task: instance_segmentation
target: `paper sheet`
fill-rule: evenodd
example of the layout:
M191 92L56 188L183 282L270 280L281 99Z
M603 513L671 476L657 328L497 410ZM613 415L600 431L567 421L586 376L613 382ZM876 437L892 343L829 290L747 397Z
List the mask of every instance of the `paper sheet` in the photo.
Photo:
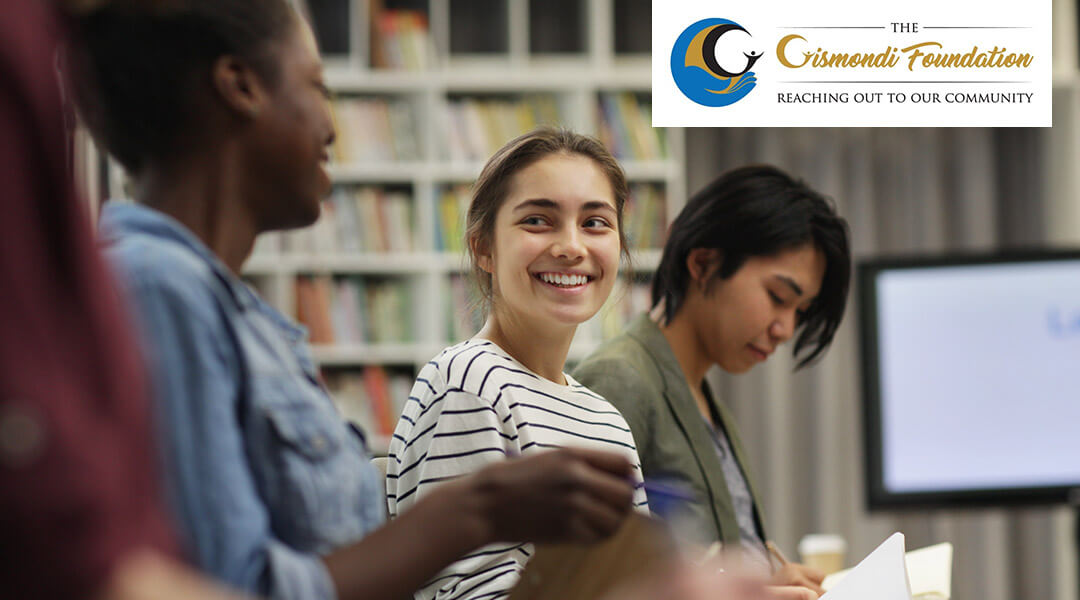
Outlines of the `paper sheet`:
M837 582L834 578L832 587L820 600L865 600L870 597L879 600L912 600L908 579L905 557L904 537L902 533L894 533Z
M942 543L916 550L907 553L906 560L908 573L912 594L916 599L921 598L949 598L951 594L951 581L953 546L949 543Z
M907 552L905 559L911 593L914 600L933 600L950 598L953 546L949 543L943 543ZM851 571L850 569L828 575L823 583L823 587L828 591L837 585Z

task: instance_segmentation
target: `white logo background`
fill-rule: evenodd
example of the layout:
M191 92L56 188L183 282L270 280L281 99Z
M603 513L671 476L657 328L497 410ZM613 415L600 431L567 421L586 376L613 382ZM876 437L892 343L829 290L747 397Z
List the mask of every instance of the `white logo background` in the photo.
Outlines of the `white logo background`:
M1033 0L1021 3L998 0L913 0L902 3L868 3L843 0L816 2L776 0L760 3L722 3L706 0L653 0L653 50L652 63L653 123L654 127L739 126L813 127L818 126L1050 126L1052 93L1051 0ZM689 100L676 86L670 68L672 47L681 33L692 24L706 18L725 18L744 26L751 37L740 36L755 50L764 50L764 56L752 67L758 83L748 95L730 106L706 107ZM1004 48L1007 53L1028 53L1033 59L1029 68L922 68L917 62L912 71L907 68L910 55L898 50L928 40L942 43L942 47L924 49L948 54ZM891 45L900 61L892 68L787 68L776 59L777 43L788 34L799 34L807 40L793 42L786 53L793 64L802 59L802 51L881 53ZM918 23L918 32L894 32L899 24ZM956 101L958 93L965 101L982 94L983 102ZM795 98L821 101L792 102Z

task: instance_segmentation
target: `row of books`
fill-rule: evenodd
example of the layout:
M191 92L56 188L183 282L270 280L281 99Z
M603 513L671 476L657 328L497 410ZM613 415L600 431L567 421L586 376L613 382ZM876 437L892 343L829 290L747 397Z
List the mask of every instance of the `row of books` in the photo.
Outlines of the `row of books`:
M594 318L579 327L578 338L594 342L599 342L613 337L619 334L630 321L638 315L647 312L651 307L651 288L648 282L637 280L632 281L622 278L603 307Z
M416 249L415 236L414 202L410 194L405 191L372 186L344 186L336 188L328 200L323 202L319 220L312 226L285 234L284 251L314 254L343 253L391 253L410 252Z
M400 278L341 277L300 275L295 280L297 320L308 328L310 343L319 345L342 344L378 344L410 342L414 340L412 324L414 319L411 287L408 281Z
M435 239L435 250L459 254L465 252L465 220L468 208L471 201L471 186L463 184L459 184L444 188L439 198L438 212L436 224Z
M652 127L651 106L647 96L640 96L632 92L601 93L598 104L599 138L613 153L617 158L633 160L656 160L665 158L667 154L665 134L662 129Z
M424 12L412 10L386 10L376 9L373 18L372 45L372 65L377 68L419 71L428 69L432 62L432 52L427 17Z
M421 153L414 110L409 100L401 97L386 96L382 97L347 97L337 98L330 103L336 131L336 137L331 149L331 160L342 164L373 162L407 161L420 159Z
M624 208L624 227L630 248L645 249L662 247L666 238L667 220L666 197L663 186L653 183L637 183L630 186L630 196Z
M418 160L422 158L414 108L407 98L389 96L385 97L347 97L333 100L332 107L337 133L331 154L334 162L346 164ZM454 161L484 161L507 141L542 124L557 124L565 122L555 97L550 94L530 94L515 99L495 98L452 98L447 102L446 135L448 158ZM618 158L633 160L660 160L667 156L666 138L662 129L652 127L650 103L632 92L600 94L597 106L599 125L598 136Z
M479 297L471 276L465 277L458 275L452 275L449 282L449 293L446 297L446 331L448 340L462 340L470 338L482 327L484 318L483 306L479 302Z
M358 371L334 371L324 372L323 376L327 389L344 418L358 425L368 437L369 446L373 435L384 438L392 435L410 392L414 379L411 373L390 371L378 366L371 366Z
M560 110L555 97L551 94L530 94L515 98L482 98L470 97L450 98L447 104L446 132L449 158L456 161L484 161L508 141L543 124L556 125L566 121Z

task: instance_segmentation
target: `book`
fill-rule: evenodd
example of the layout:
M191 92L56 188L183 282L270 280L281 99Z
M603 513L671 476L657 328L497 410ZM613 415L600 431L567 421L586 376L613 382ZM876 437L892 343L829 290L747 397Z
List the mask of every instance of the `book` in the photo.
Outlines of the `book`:
M407 98L395 96L346 96L333 99L331 103L331 110L336 136L330 150L331 161L338 164L355 164L360 163L420 160L420 148L414 108Z
M478 97L462 96L449 98L446 109L445 145L451 161L484 161L509 140L541 125L556 125L567 121L554 95L549 93L536 93L513 97L497 96L484 96Z
M600 94L597 109L599 138L612 152L617 158L632 160L657 160L666 158L667 154L666 140L662 129L651 127L651 105L646 96L628 92L605 92Z
M341 186L334 189L329 199L323 203L319 219L313 226L285 234L285 251L318 255L345 253L404 253L416 250L414 202L410 191L372 186Z
M649 311L651 307L651 286L649 281L630 281L625 278L621 278L619 283L605 304L594 319L599 319L599 338L605 340L610 339L618 335L632 319L638 315Z
M309 342L315 345L346 344L387 344L412 342L414 338L413 324L413 301L410 283L407 279L395 277L378 278L357 276L331 277L327 275L301 275L296 278L295 288L296 292L297 320L309 329Z
M430 39L427 17L422 11L408 10L387 10L380 7L372 12L373 31L372 61L375 68L381 68L414 71L421 71L430 67Z
M329 277L320 277L300 276L295 279L295 290L297 313L297 320L308 329L310 344L334 344L334 330L329 311Z
M390 391L388 379L385 369L378 367L369 367L363 371L363 377L370 405L376 431L382 435L391 435L395 427L398 415L393 414L392 404L390 400Z
M449 293L446 297L446 322L447 339L455 342L469 338L476 334L483 325L484 315L479 305L477 293L473 284L466 276L458 275L451 275L449 279Z
M407 401L414 381L411 371L374 366L370 366L357 370L335 370L324 373L327 390L333 399L343 418L356 424L367 434L385 438L391 436Z
M439 198L438 215L436 230L435 248L439 251L457 254L465 253L465 218L471 199L471 188L463 183L444 188Z
M636 249L661 248L666 240L667 226L667 201L662 186L652 183L635 183L630 186L630 196L624 208L623 225L631 248Z

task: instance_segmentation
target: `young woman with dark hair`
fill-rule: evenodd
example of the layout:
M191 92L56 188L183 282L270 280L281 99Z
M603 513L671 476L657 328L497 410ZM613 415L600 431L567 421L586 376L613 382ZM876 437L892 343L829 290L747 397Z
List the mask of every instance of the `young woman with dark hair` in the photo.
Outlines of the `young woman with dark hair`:
M632 507L631 461L623 454L576 448L505 461L437 488L387 525L381 482L358 435L339 416L321 384L302 330L259 298L238 276L258 233L313 223L331 183L322 165L334 136L319 59L309 30L283 0L116 0L72 21L79 39L70 53L81 110L96 137L122 162L134 180L136 204L106 204L100 221L108 253L135 307L150 362L168 494L184 546L198 567L240 589L275 598L401 598L410 594L439 570L470 550L497 541L594 540L613 532Z
M634 505L647 511L638 458L628 425L612 405L562 372L576 327L594 315L608 298L616 279L621 254L625 252L621 210L629 193L623 172L609 152L596 140L563 130L542 128L512 140L488 161L474 187L467 219L467 238L476 278L487 305L487 321L476 337L448 348L423 367L391 442L387 489L391 516L438 494L442 482L518 455L530 455L564 447L584 447L619 452L635 466L630 480L635 484ZM489 598L507 596L532 552L532 545L509 540L471 552L426 585L415 597L446 599Z
M769 562L763 516L733 419L705 381L706 372L715 365L732 374L744 373L767 358L782 344L795 336L794 352L800 369L819 357L830 343L841 320L847 297L851 267L847 225L823 196L775 167L751 166L727 172L691 198L672 225L652 286L653 311L632 321L620 336L602 345L573 372L578 380L609 400L626 416L637 442L645 477L673 477L689 485L700 499L688 507L703 545L719 541L730 547L741 547L765 566ZM773 580L779 584L802 585L820 594L821 572L793 564L778 571Z

